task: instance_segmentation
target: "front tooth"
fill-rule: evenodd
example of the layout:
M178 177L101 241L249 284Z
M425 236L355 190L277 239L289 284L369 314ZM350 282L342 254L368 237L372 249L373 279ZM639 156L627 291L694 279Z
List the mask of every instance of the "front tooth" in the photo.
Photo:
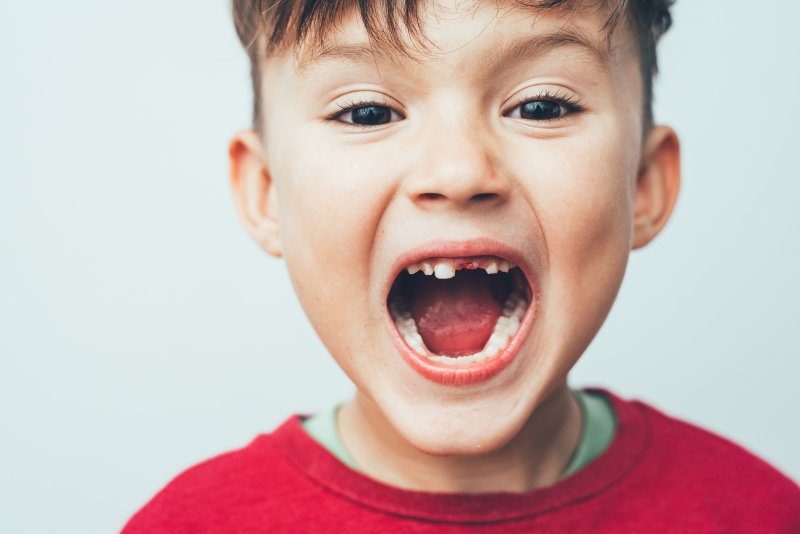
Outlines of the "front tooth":
M496 262L492 261L486 266L485 271L489 274L496 274L498 271L498 267Z
M435 265L434 269L435 275L437 279L449 279L455 277L455 268L452 262L440 262Z
M422 271L423 271L425 275L429 276L433 274L434 270L432 266L428 263L423 263L422 266Z
M498 269L501 271L506 273L509 272L509 263L504 260L503 260L499 262Z

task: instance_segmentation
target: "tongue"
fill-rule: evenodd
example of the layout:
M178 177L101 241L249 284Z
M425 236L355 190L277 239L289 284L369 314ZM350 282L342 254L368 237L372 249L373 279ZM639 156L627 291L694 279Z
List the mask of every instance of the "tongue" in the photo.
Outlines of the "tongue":
M429 350L437 354L451 356L464 356L479 352L488 340L502 311L503 303L502 288L492 282L494 278L478 270L474 271L461 270L454 278L442 280L429 276L417 275L409 285L408 299L410 311L416 324L418 331Z

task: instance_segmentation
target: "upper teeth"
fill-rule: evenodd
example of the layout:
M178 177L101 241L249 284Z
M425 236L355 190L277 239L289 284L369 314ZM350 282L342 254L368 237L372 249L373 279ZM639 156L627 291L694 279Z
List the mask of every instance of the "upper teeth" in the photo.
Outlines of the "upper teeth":
M447 279L455 277L455 265L451 262L439 262L434 267L434 273L436 278L441 279Z
M494 260L494 259L479 261L459 261L448 259L443 259L434 261L424 261L409 265L406 269L408 273L413 275L418 272L423 272L426 276L434 275L439 279L446 279L453 278L457 270L464 267L484 269L489 274L495 274L499 272L507 272L516 267L513 263L500 259Z

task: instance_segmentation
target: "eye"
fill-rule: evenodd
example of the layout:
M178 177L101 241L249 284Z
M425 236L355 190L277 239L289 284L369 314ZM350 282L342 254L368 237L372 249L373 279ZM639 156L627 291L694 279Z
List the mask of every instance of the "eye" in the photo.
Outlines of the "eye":
M565 111L559 103L550 101L540 100L535 100L524 103L520 107L520 118L539 121L544 120L550 120L559 118L565 114Z
M339 105L340 110L326 118L326 119L352 127L366 128L383 125L403 118L399 113L385 103L372 101L358 101Z
M530 121L541 122L549 122L559 120L564 118L571 114L583 111L583 109L578 102L566 95L560 94L555 94L545 93L534 97L522 96L514 107L504 115L511 118L518 118Z

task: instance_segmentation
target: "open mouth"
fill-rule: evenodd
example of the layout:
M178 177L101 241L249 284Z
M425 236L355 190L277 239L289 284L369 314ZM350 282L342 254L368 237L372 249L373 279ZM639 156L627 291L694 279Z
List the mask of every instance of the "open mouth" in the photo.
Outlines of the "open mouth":
M389 293L387 305L397 330L405 344L422 362L453 369L497 367L491 363L495 360L509 360L508 353L519 333L534 296L532 289L522 270L509 261L498 256L455 257L430 258L408 265L396 278Z

